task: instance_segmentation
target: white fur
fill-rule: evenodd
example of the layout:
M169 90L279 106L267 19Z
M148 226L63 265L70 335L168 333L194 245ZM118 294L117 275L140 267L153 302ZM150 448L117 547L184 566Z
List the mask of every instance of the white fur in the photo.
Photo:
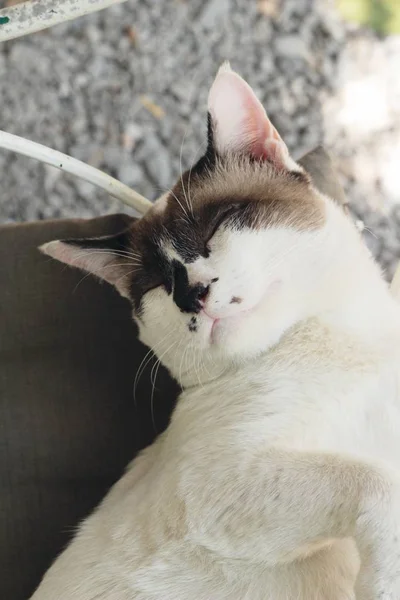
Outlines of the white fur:
M162 286L145 293L138 322L141 337L184 387L168 430L137 458L94 513L83 524L73 542L48 571L33 600L355 600L400 600L400 409L399 386L400 342L400 309L350 221L332 201L322 196L326 221L319 229L299 231L294 222L252 231L220 227L210 241L211 255L186 265L191 285L211 286L202 311L196 315L181 312ZM217 147L221 153L245 149L262 158L265 150L278 169L294 166L249 86L226 67L218 75L210 94L209 106L214 121ZM91 264L64 244L53 244L44 251L72 264L78 259L80 265L108 279L115 275L101 273L104 255L88 254ZM251 185L251 172L238 174L238 187ZM164 238L158 241L170 258L180 258ZM154 210L161 214L169 198L163 198ZM188 331L194 317L196 331Z
M221 320L211 338L212 318L199 314L197 332L188 333L189 315L181 313L162 287L145 294L143 315L138 322L142 340L151 346L185 388L167 431L137 458L92 516L85 521L74 541L49 570L33 600L287 600L352 600L361 556L358 600L398 600L400 596L400 506L399 502L400 434L399 362L400 358L400 311L353 225L326 197L326 223L320 230L302 233L286 227L255 232L220 229L211 241L212 255L187 266L192 280L206 283L219 276L206 302L206 311ZM230 304L231 296L241 296L242 304Z

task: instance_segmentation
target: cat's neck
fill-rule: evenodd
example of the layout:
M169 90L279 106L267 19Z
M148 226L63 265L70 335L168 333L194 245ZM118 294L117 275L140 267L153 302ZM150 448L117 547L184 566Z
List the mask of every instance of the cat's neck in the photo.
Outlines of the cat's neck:
M329 205L330 232L327 243L328 252L332 253L331 268L324 273L321 268L314 303L310 297L311 316L316 316L331 327L340 328L363 339L376 343L388 337L400 335L400 306L392 295L379 267L372 258L368 249L360 239L351 222L336 206Z

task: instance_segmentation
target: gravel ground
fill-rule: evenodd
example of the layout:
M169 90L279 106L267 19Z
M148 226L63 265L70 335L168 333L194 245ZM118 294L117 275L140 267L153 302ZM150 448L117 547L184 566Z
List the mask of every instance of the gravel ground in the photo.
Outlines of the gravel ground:
M181 149L183 169L189 166L204 147L206 97L210 83L220 63L226 58L253 86L295 157L323 142L332 150L355 216L364 220L368 228L365 239L390 275L400 253L400 181L396 172L396 157L400 158L400 38L378 39L367 31L357 30L340 22L329 0L132 0L124 4L35 35L4 44L0 49L0 128L51 146L105 170L152 199L167 188L179 174ZM0 169L3 184L0 205L0 222L62 217L86 217L122 210L120 204L92 187L28 159L0 151Z

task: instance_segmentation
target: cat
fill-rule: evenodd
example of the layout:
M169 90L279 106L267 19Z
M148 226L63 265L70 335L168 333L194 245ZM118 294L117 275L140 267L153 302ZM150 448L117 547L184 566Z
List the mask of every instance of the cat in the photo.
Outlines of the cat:
M31 600L400 600L400 309L353 223L331 199L316 190L308 174L295 161L249 85L226 63L220 68L210 90L208 102L208 145L205 155L140 219L134 219L124 231L112 237L49 242L41 248L45 254L110 282L132 305L141 340L152 349L183 389L167 430L136 458L96 510L80 526L76 537L46 574Z

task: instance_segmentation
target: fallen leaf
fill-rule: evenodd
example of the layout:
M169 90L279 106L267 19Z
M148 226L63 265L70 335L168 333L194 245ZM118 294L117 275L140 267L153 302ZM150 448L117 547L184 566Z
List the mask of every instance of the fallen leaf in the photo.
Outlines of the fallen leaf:
M133 46L136 47L138 44L138 35L136 29L135 30L134 26L129 26L127 29L127 34Z
M272 18L276 18L279 14L280 4L280 0L258 0L258 5L257 7L259 12L268 17Z
M146 95L141 95L139 98L142 104L154 117L158 119L162 119L165 115L165 112L162 107L157 104L153 101Z

